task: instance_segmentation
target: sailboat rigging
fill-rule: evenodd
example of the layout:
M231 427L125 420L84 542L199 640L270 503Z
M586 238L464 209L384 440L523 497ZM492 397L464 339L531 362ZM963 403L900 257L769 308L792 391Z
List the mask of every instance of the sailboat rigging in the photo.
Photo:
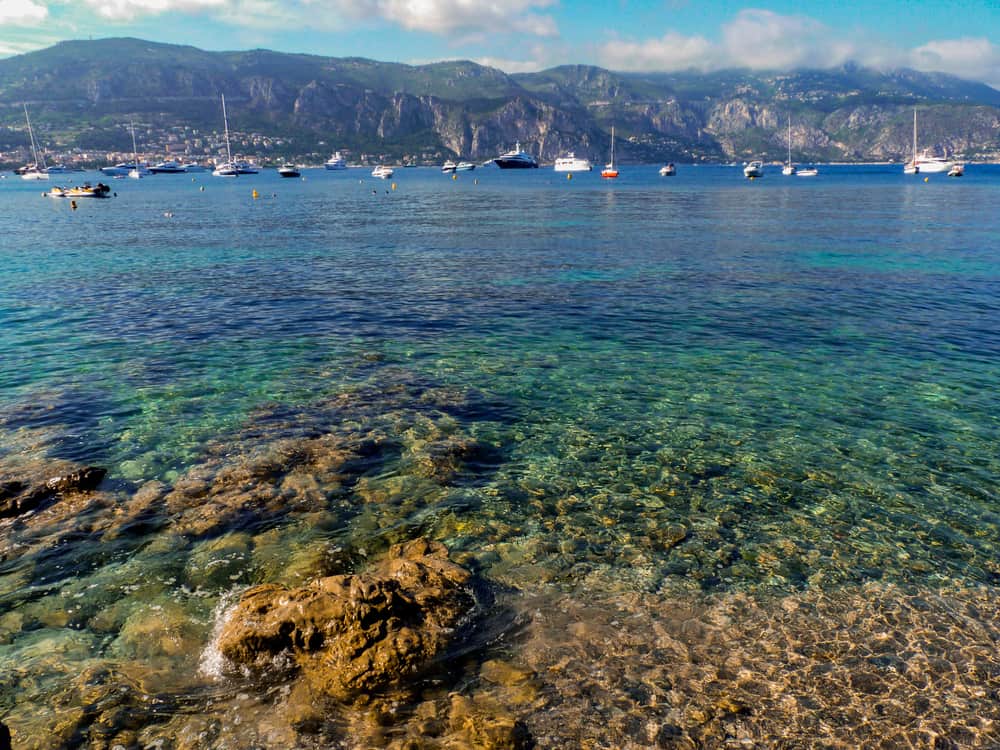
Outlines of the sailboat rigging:
M140 179L144 176L137 156L137 148L135 134L134 121L130 121L130 127L133 144L133 166L128 173L128 177L134 179Z

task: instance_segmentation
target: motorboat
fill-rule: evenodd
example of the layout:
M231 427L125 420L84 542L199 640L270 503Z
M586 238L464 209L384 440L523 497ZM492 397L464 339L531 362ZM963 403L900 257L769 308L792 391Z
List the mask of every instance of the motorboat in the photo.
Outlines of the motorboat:
M54 198L106 198L110 197L111 193L110 187L102 183L93 186L88 183L81 186L74 186L67 188L58 186L54 186L44 195Z
M457 164L455 170L457 172L466 171L470 171L475 170L476 166L473 162L463 161Z
M347 168L346 160L345 160L340 151L335 151L331 156L324 164L324 168L327 170L342 170Z
M676 166L672 163L668 163L668 164L660 168L659 172L660 176L676 176Z
M947 173L947 176L952 177L959 177L964 176L964 165L960 164L954 164L951 168Z
M748 163L743 170L744 176L750 179L754 179L763 177L764 166L762 162L758 160L755 160Z
M538 168L538 161L532 156L522 150L518 141L513 149L494 159L493 162L502 169L511 169Z
M291 178L300 177L301 175L300 171L291 163L286 163L279 167L277 171L280 177L287 178Z
M154 174L171 174L184 173L186 170L182 165L175 161L168 160L149 167L149 171Z
M580 157L576 157L574 152L569 152L564 156L557 158L554 163L554 171L559 172L579 172L592 171L593 166L590 160Z
M394 173L393 169L390 167L382 165L378 165L373 170L371 174L374 177L382 179L388 179L392 177Z
M457 164L452 160L448 160L442 165L441 169L442 173L452 173L456 172L457 168Z
M609 163L607 163L601 173L601 178L611 179L615 179L620 175L615 163L615 152L614 148L615 144L615 133L614 126L611 127L611 158Z
M818 175L818 169L814 167L809 167L800 169L796 172L797 176L804 177L812 177Z
M134 169L136 165L123 162L121 162L113 166L109 166L101 167L100 170L103 174L113 177L118 176L124 176L128 174L130 170Z
M183 168L186 173L196 173L205 172L209 169L203 165L196 162L189 162L182 165Z
M46 174L68 174L71 170L64 165L60 164L54 164L56 165L51 165L45 168Z

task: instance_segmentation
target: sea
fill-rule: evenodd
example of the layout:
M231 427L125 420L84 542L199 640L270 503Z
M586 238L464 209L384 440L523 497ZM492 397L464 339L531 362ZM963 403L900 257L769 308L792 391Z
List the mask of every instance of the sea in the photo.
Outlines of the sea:
M969 164L963 177L903 176L901 165L821 165L816 177L743 177L741 166L678 165L676 177L659 177L657 165L622 165L619 179L484 167L452 176L431 168L398 168L390 180L373 179L367 169L304 169L300 179L281 179L271 170L227 180L204 172L115 181L93 172L54 177L52 184L104 180L114 191L108 200L49 199L46 184L5 175L0 188L0 494L87 465L107 469L98 490L0 520L0 715L19 748L446 748L1000 747L1000 166ZM295 675L249 676L226 665L212 645L222 620L243 591L260 582L301 587L317 577L362 571L397 543L421 537L441 542L478 580L477 641L457 648L395 692L327 708L324 720L295 721Z

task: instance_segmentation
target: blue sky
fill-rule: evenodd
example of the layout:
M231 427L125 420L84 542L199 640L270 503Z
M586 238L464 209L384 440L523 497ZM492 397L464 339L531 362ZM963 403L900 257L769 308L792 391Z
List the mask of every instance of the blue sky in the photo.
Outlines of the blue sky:
M412 63L461 58L490 64L512 73L568 63L596 64L618 70L671 70L684 69L830 67L849 61L886 68L903 66L948 72L1000 87L1000 11L995 0L880 1L842 0L808 3L785 0L750 3L729 0L707 3L702 0L263 0L0 0L0 57L30 51L67 39L130 36L215 50L263 48L335 56L357 56Z

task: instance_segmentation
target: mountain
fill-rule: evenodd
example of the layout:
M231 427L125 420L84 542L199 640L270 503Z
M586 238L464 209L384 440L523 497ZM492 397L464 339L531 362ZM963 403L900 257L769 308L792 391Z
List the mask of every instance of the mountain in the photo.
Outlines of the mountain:
M27 103L41 141L50 150L124 151L130 147L128 121L136 121L143 150L170 149L195 155L216 153L221 144L220 94L224 94L239 150L266 158L321 158L334 149L350 150L354 158L438 161L445 157L489 158L519 142L545 161L569 150L601 160L607 152L611 124L616 125L620 158L626 161L784 159L787 119L792 118L793 154L797 161L902 160L912 151L912 110L920 110L920 146L940 148L969 160L1000 158L1000 90L946 75L905 70L882 72L851 65L835 69L769 73L733 70L710 73L620 73L582 64L512 75L465 60L416 66L357 58L334 58L267 51L213 52L131 38L64 42L44 50L0 60L0 151L10 152L26 145L22 103Z

